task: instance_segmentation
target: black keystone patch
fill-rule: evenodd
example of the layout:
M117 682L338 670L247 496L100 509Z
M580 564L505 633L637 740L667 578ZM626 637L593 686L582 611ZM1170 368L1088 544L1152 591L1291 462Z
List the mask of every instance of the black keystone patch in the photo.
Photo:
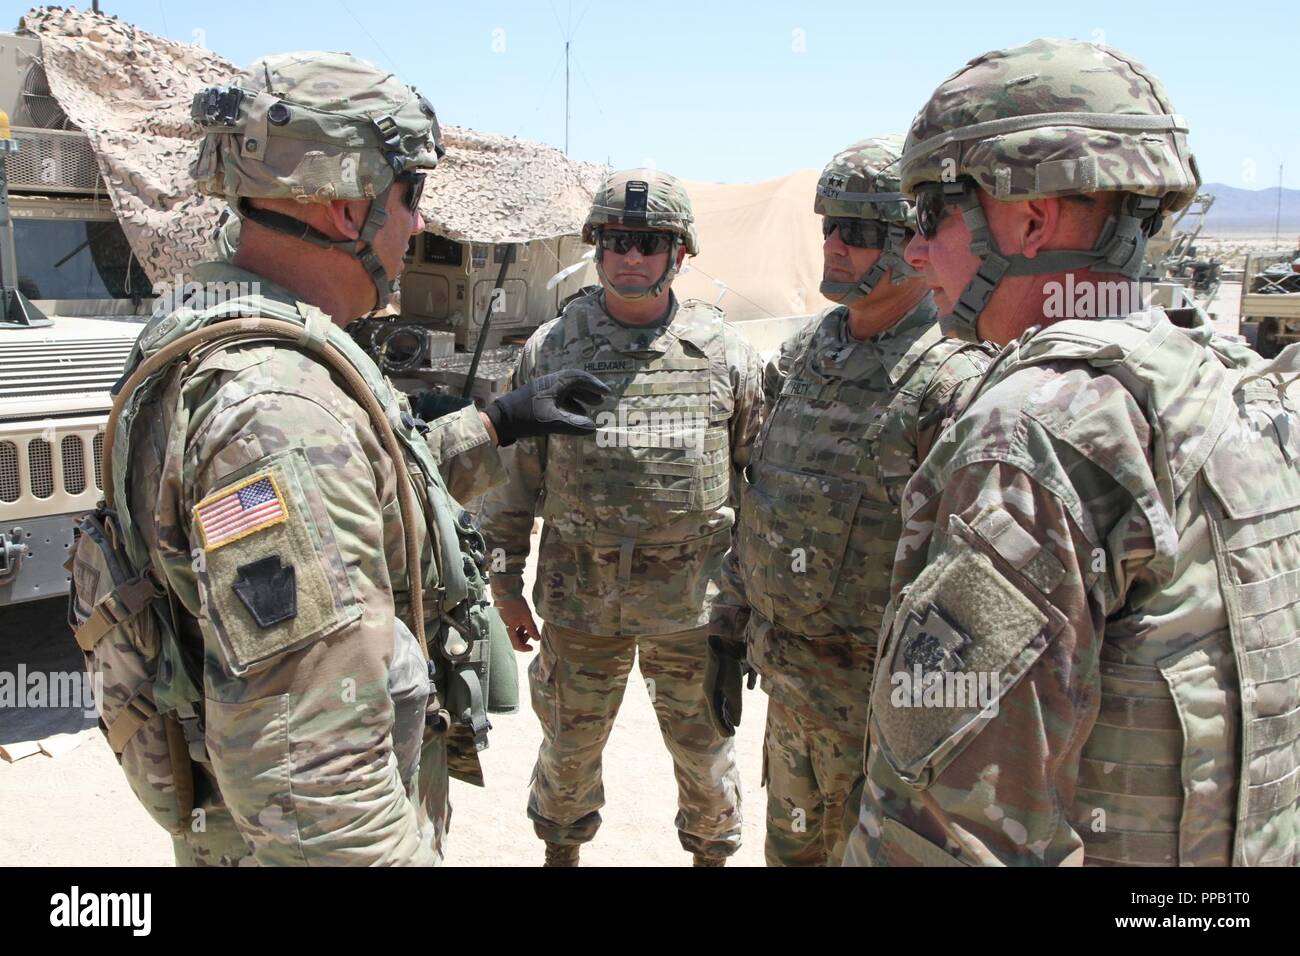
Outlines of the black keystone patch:
M908 670L919 666L923 675L941 671L956 673L962 671L965 665L959 653L972 643L971 638L958 629L935 605L929 605L923 615L913 610L908 616L900 643L902 651L903 662Z
M238 578L231 587L248 610L260 628L264 629L297 616L296 585L295 570L292 564L283 566L279 554L274 554L254 562L238 567Z

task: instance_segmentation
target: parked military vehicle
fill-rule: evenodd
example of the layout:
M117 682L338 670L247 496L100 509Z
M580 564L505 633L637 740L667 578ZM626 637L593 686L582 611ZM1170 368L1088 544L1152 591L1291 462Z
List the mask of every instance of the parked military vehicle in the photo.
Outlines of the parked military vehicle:
M72 127L49 92L40 59L38 38L0 33L0 107L12 120L11 132L0 133L7 184L0 182L0 235L4 312L0 319L0 606L66 593L67 576L62 569L76 516L94 507L98 499L104 424L110 404L109 390L120 375L131 347L153 306L151 284L134 255L109 202L87 136Z
M1286 253L1252 254L1247 256L1244 269L1239 311L1242 332L1253 342L1257 351L1266 358L1275 357L1284 347L1300 340L1300 241L1297 249Z
M1159 232L1148 241L1146 250L1147 276L1159 283L1174 283L1186 290L1186 300L1205 308L1215 299L1221 283L1222 264L1217 258L1199 255L1196 243L1204 225L1205 217L1215 200L1213 194L1198 194L1190 204L1175 214L1166 218Z

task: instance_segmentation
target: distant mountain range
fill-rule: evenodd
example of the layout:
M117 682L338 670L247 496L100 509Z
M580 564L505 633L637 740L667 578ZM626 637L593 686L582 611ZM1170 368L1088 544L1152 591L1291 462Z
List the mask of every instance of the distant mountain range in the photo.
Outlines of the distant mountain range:
M1278 187L1255 190L1242 189L1219 183L1206 183L1200 190L1214 195L1217 199L1206 217L1204 233L1208 235L1243 234L1272 235L1277 222L1278 206ZM1280 233L1285 237L1294 238L1300 231L1300 189L1282 189ZM1179 230L1190 224L1186 219Z

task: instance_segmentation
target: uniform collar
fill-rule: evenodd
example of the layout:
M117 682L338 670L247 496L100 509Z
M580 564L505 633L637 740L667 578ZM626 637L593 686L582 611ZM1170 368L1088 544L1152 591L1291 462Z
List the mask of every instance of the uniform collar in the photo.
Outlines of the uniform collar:
M937 309L929 293L897 323L870 340L878 350L881 363L887 374L891 385L897 385L907 374L911 367L942 335L937 323Z
M247 289L264 298L281 302L292 306L301 301L299 297L286 288L268 280L255 273L233 265L227 261L208 261L196 265L193 270L193 275L196 282L201 285L209 283L237 283L239 289Z
M598 312L590 330L607 338L610 343L628 351L652 353L662 355L668 351L675 340L688 341L702 351L706 349L709 332L695 316L697 309L683 309L675 294L669 289L670 303L667 315L659 322L643 326L628 325L617 321L606 311L603 291L597 296Z

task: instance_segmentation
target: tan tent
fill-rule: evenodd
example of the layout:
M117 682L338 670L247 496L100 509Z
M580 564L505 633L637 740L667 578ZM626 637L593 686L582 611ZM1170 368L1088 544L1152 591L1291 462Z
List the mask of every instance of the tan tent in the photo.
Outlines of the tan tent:
M686 183L697 218L702 254L687 261L690 268L673 286L683 296L718 302L733 320L742 321L812 313L830 304L817 292L822 273L820 217L811 211L818 172L809 168L766 182L733 185L695 182Z

